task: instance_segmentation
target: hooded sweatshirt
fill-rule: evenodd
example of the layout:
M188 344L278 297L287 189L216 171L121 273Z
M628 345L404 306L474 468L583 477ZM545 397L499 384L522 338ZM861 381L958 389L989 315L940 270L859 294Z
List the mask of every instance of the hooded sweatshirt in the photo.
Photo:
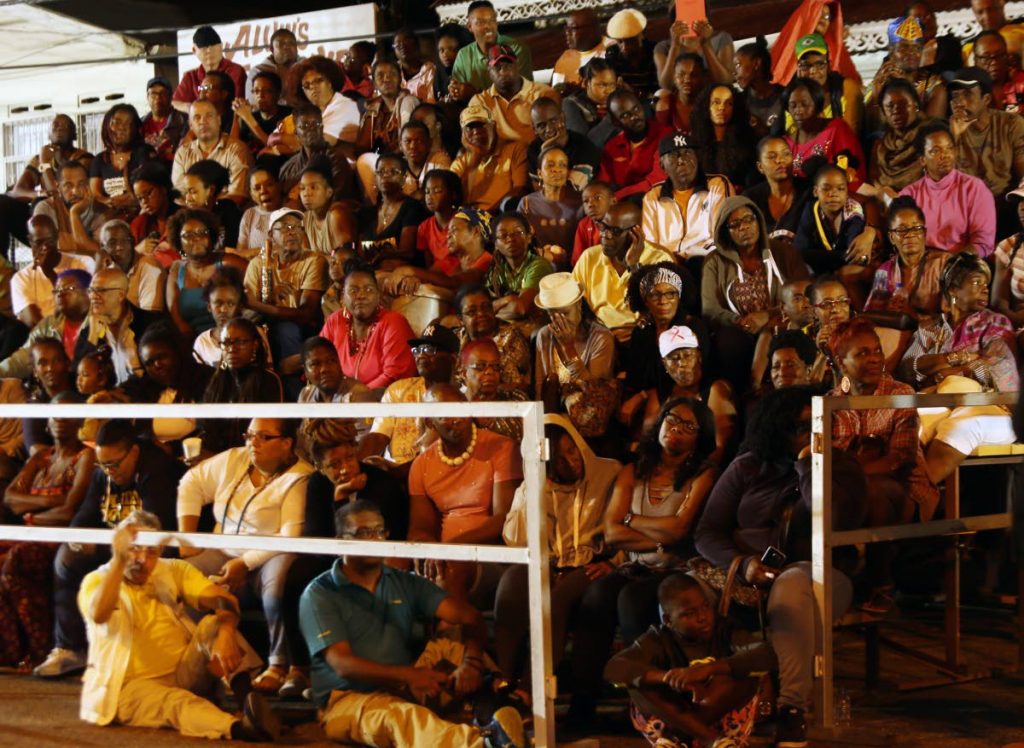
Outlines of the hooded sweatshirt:
M738 209L745 206L750 208L757 218L762 259L766 267L769 297L772 308L779 305L779 296L782 286L789 281L807 279L809 275L806 266L790 245L776 240L769 240L767 228L763 215L752 201L742 195L723 200L714 224L713 237L716 246L706 257L703 264L701 290L702 300L702 312L713 328L734 323L740 316L730 297L730 289L736 281L743 279L744 274L738 251L733 244L726 225L731 215Z
M587 444L568 418L563 415L547 414L544 419L546 425L557 425L567 432L579 450L583 461L583 477L574 485L561 485L547 478L543 495L544 507L547 512L547 527L552 564L559 567L581 567L604 555L603 521L604 513L616 478L622 467L617 460L598 457ZM509 546L523 546L527 545L526 524L526 484L522 483L517 490L503 528L503 538Z

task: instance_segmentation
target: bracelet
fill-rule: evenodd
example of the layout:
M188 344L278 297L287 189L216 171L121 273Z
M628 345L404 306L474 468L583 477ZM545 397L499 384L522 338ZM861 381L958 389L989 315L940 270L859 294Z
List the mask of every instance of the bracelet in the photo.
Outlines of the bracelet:
M916 381L919 382L923 381L924 377L920 372L918 368L918 361L920 357L913 357L911 360L911 369Z

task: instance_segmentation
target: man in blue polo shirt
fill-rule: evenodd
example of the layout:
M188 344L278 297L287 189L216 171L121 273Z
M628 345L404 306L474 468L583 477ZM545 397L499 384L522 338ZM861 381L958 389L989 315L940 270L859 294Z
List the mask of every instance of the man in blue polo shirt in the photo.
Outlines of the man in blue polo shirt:
M339 742L400 748L429 745L492 748L499 746L524 746L522 721L517 711L507 706L497 710L492 721L484 728L445 721L419 702L448 690L462 696L477 693L483 683L483 643L487 635L480 613L468 604L456 601L427 579L383 565L381 558L346 556L337 559L332 569L318 576L306 589L300 601L300 625L312 659L313 698L322 709L322 725L328 737ZM418 665L412 647L414 623L435 619L463 627L465 641L460 663L451 674ZM340 508L335 517L336 536L343 539L382 540L389 534L380 510L372 501L358 500Z

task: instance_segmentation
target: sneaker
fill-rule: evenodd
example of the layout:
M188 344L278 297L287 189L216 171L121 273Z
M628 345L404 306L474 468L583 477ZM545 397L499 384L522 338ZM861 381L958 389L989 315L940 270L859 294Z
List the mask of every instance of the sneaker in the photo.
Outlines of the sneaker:
M882 616L886 615L891 611L895 604L892 587L884 587L873 590L867 600L860 605L860 609L867 613Z
M57 647L52 650L44 661L32 671L34 676L45 678L58 678L66 675L84 670L87 662L84 654L67 649Z
M276 742L280 736L280 720L270 707L262 695L254 691L248 694L243 703L243 715L240 725L241 739L248 742Z
M778 716L776 725L775 742L776 748L805 748L808 744L806 735L807 729L804 711L795 707L780 705L778 709Z
M504 706L495 711L491 721L485 726L481 728L487 748L525 748L526 745L522 717L512 706Z
M311 686L305 672L298 668L293 667L289 669L286 679L278 692L278 696L282 699L290 700L295 699L301 699L305 690Z

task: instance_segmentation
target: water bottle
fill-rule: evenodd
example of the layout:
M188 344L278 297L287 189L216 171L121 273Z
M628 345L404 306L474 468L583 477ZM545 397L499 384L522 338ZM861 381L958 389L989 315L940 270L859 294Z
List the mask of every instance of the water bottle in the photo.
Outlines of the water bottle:
M836 726L848 726L852 723L851 702L850 692L845 688L837 688L835 693L834 702L834 722Z

